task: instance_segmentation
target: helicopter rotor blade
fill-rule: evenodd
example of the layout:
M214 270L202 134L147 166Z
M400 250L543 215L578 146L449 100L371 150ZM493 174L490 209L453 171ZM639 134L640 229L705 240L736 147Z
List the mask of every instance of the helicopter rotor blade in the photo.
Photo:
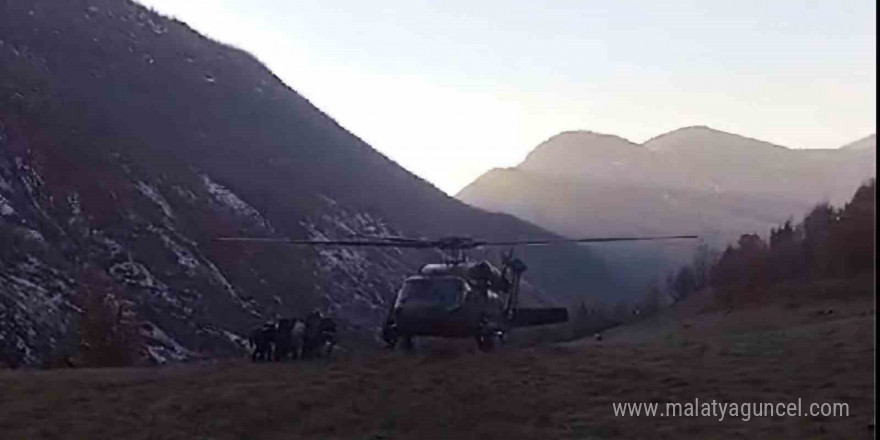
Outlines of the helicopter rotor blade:
M448 237L437 240L413 239L402 237L375 237L371 239L357 240L301 240L285 238L261 237L220 237L215 240L230 242L243 242L274 243L291 245L324 246L371 247L424 249L433 248L444 250L468 250L491 246L503 246L507 247L520 246L538 246L571 243L592 243L681 239L697 239L696 235L680 235L676 236L617 237L606 237L571 239L532 240L512 241L492 241L474 240L467 237Z
M425 242L425 240L398 236L379 236L360 234L354 234L351 236L363 239L372 240L381 240L393 242L406 243L421 242Z
M343 246L366 247L384 247L407 248L429 248L434 246L433 242L415 240L409 241L388 241L366 240L298 240L282 238L260 238L238 237L222 237L215 239L219 241L239 242L277 243L279 244L298 245L321 246Z
M700 237L693 235L679 235L677 236L657 236L635 237L603 237L591 238L569 239L547 240L504 241L502 242L491 242L489 241L477 243L477 246L538 246L568 243L594 243L615 242L638 241L666 240L671 239L696 239Z

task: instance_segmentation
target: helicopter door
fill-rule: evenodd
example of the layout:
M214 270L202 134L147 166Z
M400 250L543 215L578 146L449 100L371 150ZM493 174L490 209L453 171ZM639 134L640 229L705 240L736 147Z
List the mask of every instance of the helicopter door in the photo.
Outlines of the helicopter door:
M417 305L422 306L438 306L449 307L457 305L461 300L465 287L463 279L455 277L413 277L405 281L398 297L397 306Z

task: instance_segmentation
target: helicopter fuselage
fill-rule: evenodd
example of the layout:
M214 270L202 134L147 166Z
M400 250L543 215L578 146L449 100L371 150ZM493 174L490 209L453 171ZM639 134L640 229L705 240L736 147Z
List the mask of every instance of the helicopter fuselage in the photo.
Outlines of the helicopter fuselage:
M502 336L510 327L508 319L515 304L515 286L518 282L518 278L513 283L500 271L487 262L483 261L424 265L418 275L407 277L395 298L383 328L383 335L387 343L392 347L400 337L411 342L413 337L426 336L449 338L475 338L485 344L487 339Z
M396 326L397 333L402 337L423 336L433 336L451 338L473 338L487 331L497 330L505 331L505 301L500 294L489 289L471 285L466 279L454 276L414 276L406 279L398 294L389 317ZM413 296L414 285L431 285L435 290L433 298ZM450 289L461 286L456 295L449 294L451 300L446 301L442 293L436 292L437 288L442 289L446 288Z

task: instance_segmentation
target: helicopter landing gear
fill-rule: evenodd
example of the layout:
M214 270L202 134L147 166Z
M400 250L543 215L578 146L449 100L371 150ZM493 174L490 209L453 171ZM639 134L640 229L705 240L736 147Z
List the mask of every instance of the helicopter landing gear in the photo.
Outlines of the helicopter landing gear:
M494 347L494 342L492 337L488 335L481 335L477 337L477 343L478 347L481 351L486 352L492 351Z
M415 350L415 345L414 338L410 336L407 336L402 338L402 349L406 352L411 352Z
M387 349L393 350L398 342L399 336L397 331L397 327L393 320L389 320L383 327L382 334L383 340L385 341Z
M484 352L489 352L493 350L497 345L503 345L505 341L504 333L497 331L481 335L476 338L477 344L479 349Z
M484 352L492 351L495 348L496 344L503 345L505 336L503 331L493 328L490 325L487 317L482 317L479 335L475 338L479 349Z

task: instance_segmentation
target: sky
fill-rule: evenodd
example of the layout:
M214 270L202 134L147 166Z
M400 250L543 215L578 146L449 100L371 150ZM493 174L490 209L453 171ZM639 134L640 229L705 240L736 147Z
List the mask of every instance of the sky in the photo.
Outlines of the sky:
M872 0L691 0L638 1L392 0L369 2L361 0L311 1L271 0L140 0L143 4L185 22L205 35L251 52L285 82L350 131L399 164L451 195L491 168L516 166L537 144L564 130L585 130L618 135L638 143L683 126L703 125L795 148L834 148L876 132L876 2Z

